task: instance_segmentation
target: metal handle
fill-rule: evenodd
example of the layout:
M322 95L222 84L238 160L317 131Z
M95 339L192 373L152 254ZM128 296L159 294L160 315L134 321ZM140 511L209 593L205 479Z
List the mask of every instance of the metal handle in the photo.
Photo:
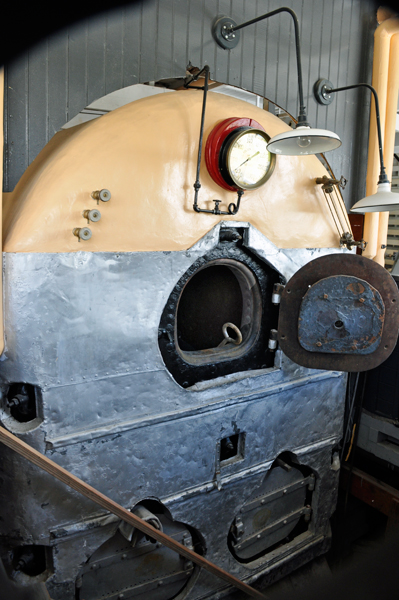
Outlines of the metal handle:
M218 347L222 347L229 343L232 343L236 345L240 345L242 342L242 335L238 327L232 323L228 322L222 326L222 331L225 339L218 345ZM227 330L228 328L232 329L236 334L237 336L235 339L230 337Z

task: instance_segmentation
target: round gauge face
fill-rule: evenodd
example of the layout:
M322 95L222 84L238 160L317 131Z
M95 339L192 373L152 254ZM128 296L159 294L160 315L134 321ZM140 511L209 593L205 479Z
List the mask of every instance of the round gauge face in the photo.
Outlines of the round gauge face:
M275 160L275 155L267 151L267 145L270 138L264 131L253 129L247 129L234 134L228 141L228 146L225 161L225 166L232 180L237 187L241 189L255 189L263 185L270 176L274 168Z
M228 191L253 190L264 184L271 175L274 169L276 161L276 155L267 151L267 144L270 139L260 123L248 117L230 117L218 123L208 136L205 149L205 160L208 171L212 178L219 186Z

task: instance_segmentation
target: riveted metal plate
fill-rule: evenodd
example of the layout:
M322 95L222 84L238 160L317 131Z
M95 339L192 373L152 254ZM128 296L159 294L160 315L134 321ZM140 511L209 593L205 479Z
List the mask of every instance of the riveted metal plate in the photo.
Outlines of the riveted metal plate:
M168 600L176 595L186 584L194 572L194 565L166 547L147 539L143 534L138 536L135 545L127 541L118 530L115 535L104 543L91 557L82 569L77 579L76 586L80 591L80 598L87 600L96 600L101 597L110 600L116 600L121 598L143 600L149 597L153 600ZM192 541L191 534L183 524L172 522L164 516L159 516L165 531L175 540L192 548Z
M318 258L301 268L290 280L286 286L281 299L278 331L280 347L287 356L298 364L309 368L337 370L352 372L364 371L374 368L388 358L396 344L399 326L399 296L398 289L393 279L385 269L376 263L360 256L347 254L340 255L335 254ZM323 320L317 332L314 322L322 301L326 302L324 294L335 296L333 313L325 312L328 323L337 329L349 328L349 333L339 346L333 344L332 332L328 333L328 325L324 332L324 338L319 338ZM313 320L313 325L306 326L303 316ZM369 320L370 332L366 332L368 325L363 327L364 319ZM353 342L359 342L358 337L364 338L356 349ZM366 307L358 309L356 302ZM354 284L353 291L345 289ZM317 299L321 290L323 298ZM355 300L349 301L352 294ZM381 332L379 322L383 324ZM322 346L317 346L317 342L321 342ZM304 300L309 292L308 300ZM303 335L307 328L307 336ZM323 347L323 339L327 342ZM362 296L365 301L360 303Z
M329 277L318 281L308 289L301 303L298 322L298 337L301 347L312 352L318 352L352 354L370 354L377 349L381 341L385 315L385 308L381 295L374 287L364 280L351 276L344 275Z
M231 548L235 557L239 560L248 562L258 555L266 552L275 544L284 540L293 530L302 516L311 512L305 505L306 497L306 487L310 480L303 475L299 469L291 468L288 472L277 465L269 472L262 485L257 491L255 496L251 496L247 502L242 506L231 527Z

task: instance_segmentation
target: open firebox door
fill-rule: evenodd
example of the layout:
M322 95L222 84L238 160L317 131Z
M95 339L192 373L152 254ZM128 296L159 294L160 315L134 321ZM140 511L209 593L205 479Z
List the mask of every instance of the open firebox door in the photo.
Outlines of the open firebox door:
M356 372L372 369L387 359L396 345L399 328L399 296L397 284L384 268L369 259L360 256L335 254L318 258L305 265L287 283L281 297L278 330L279 345L287 356L298 364L308 368Z

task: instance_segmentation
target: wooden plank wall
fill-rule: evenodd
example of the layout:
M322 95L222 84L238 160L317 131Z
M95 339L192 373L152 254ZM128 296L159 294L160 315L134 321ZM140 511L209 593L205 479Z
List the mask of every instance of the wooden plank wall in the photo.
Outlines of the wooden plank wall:
M225 51L216 45L211 34L211 22L217 14L230 15L239 23L284 5L295 9L300 22L301 31L304 89L311 126L336 130L343 142L342 148L326 155L337 177L343 175L350 180L344 195L348 207L364 195L370 98L366 90L341 92L329 107L318 106L312 96L313 83L322 75L338 86L363 81L370 82L376 9L372 0L288 0L284 3L273 0L148 0L104 13L81 22L46 39L5 68L5 132L4 191L12 191L24 171L47 142L61 126L94 100L121 87L167 77L184 75L187 62L200 66L209 64L212 77L219 81L237 85L266 96L296 116L298 108L296 62L292 19L286 12L242 31L240 44L233 51Z

